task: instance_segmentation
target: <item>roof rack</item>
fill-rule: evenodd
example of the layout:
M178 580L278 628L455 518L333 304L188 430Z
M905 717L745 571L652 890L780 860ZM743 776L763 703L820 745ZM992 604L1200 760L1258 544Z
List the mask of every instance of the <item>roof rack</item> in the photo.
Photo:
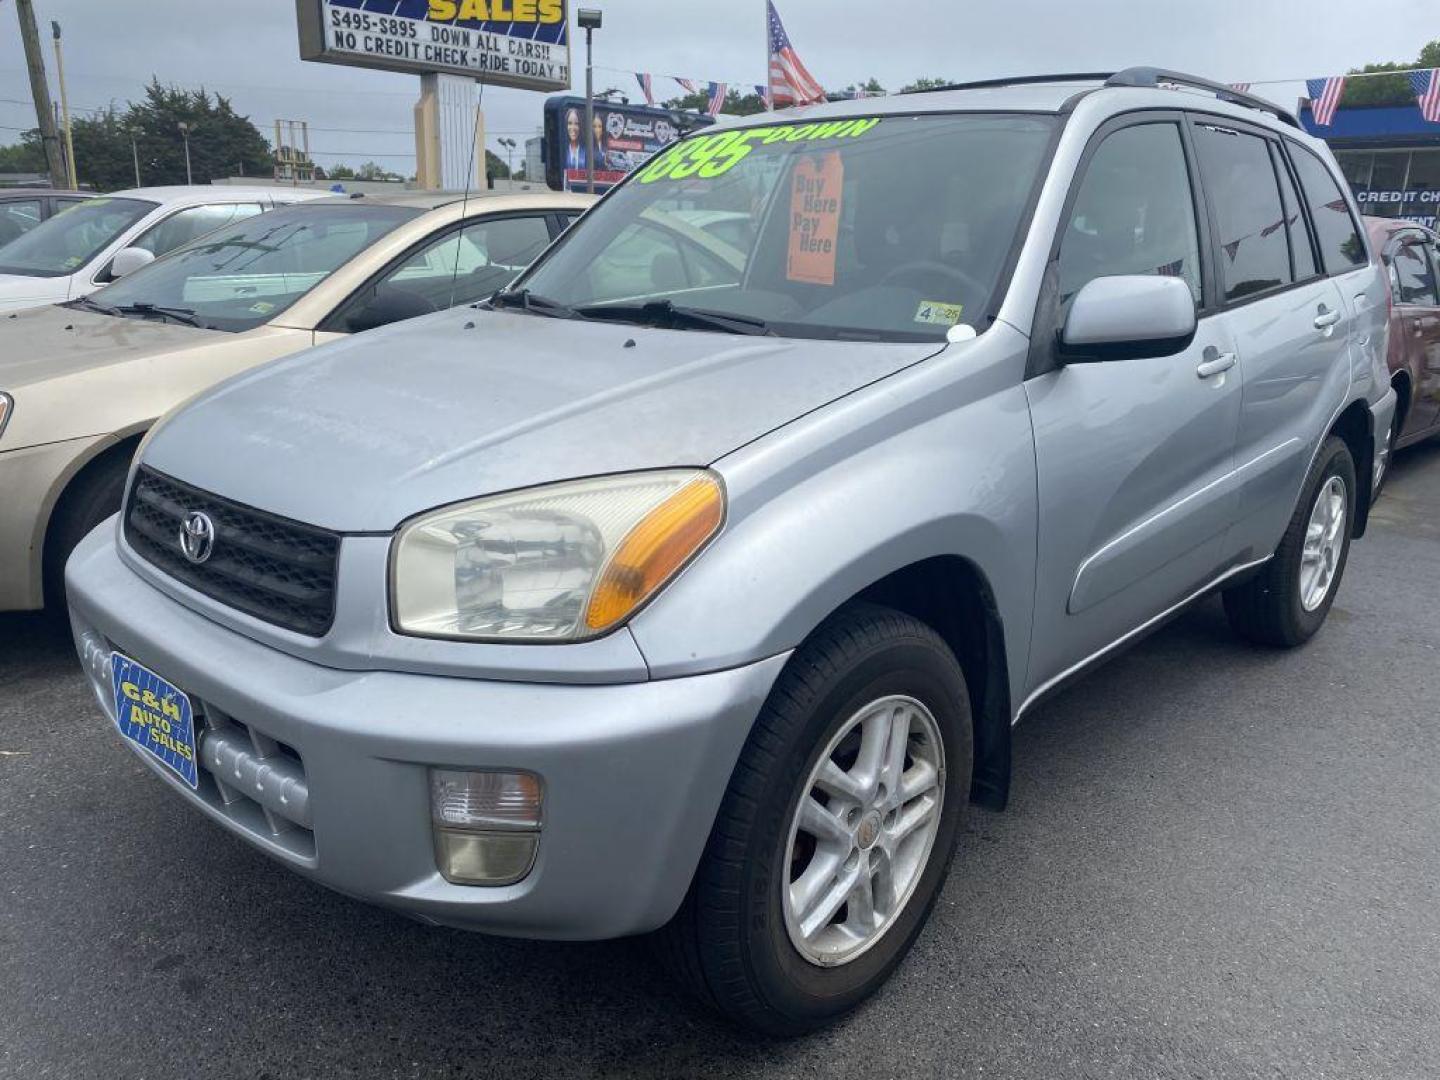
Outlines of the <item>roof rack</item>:
M903 93L912 94L975 89L994 88L1018 85L1055 83L1060 82L1104 82L1113 76L1112 72L1090 73L1069 73L1033 75L999 78L941 85L927 89L918 89L903 91Z
M1212 92L1218 99L1228 103L1263 111L1298 129L1301 125L1293 113L1254 95L1236 90L1232 87L1199 77L1158 68L1141 66L1129 68L1104 79L1106 87L1133 87L1156 88L1166 83L1184 87Z
M1261 98L1206 79L1155 67L1137 66L1118 72L1040 74L948 84L925 90L912 90L905 93L918 93L995 88L1011 86L1071 82L1097 82L1109 87L1158 88L1163 84L1170 84L1214 93L1219 100L1265 112L1298 129L1302 127L1293 113Z

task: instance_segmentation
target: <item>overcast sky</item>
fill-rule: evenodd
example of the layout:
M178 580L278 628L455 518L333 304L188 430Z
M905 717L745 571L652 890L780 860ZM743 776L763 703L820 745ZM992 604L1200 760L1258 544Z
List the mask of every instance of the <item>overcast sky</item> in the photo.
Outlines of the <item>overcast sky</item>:
M1437 0L1099 0L891 0L776 0L795 47L818 80L832 89L873 76L892 88L924 75L963 80L1032 72L1105 70L1137 64L1162 65L1231 82L1256 82L1256 91L1292 107L1303 88L1296 80L1341 72L1371 61L1412 59L1427 40L1440 35ZM373 160L408 175L413 169L412 105L419 89L417 77L303 62L299 59L293 0L34 0L43 30L55 18L64 28L71 108L92 109L137 97L152 73L163 82L222 91L268 135L276 117L307 119L312 127L312 148L320 164ZM596 90L614 85L638 101L633 70L748 86L765 80L764 0L586 0L605 11L605 27L596 34ZM20 129L35 126L13 0L0 0L0 143L18 140ZM538 133L544 94L491 87L483 99L490 146L503 134L522 139ZM576 88L583 93L584 61L582 36L573 56ZM678 93L674 84L657 78L657 96ZM54 91L54 70L46 32L46 58Z

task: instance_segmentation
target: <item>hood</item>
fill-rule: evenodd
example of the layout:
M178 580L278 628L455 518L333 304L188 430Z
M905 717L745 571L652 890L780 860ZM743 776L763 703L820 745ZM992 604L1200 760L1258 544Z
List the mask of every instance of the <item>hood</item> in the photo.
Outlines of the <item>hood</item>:
M144 454L148 465L226 498L338 531L387 531L418 512L456 501L563 479L658 467L702 466L817 407L935 353L942 346L772 339L555 319L517 313L460 309L335 342L232 380L202 397L158 427Z
M13 311L36 306L57 303L67 299L70 281L69 277L40 277L0 274L0 311Z
M230 335L157 321L113 317L79 309L48 305L34 309L0 316L0 390L21 391L27 386L131 360L139 356L180 350Z

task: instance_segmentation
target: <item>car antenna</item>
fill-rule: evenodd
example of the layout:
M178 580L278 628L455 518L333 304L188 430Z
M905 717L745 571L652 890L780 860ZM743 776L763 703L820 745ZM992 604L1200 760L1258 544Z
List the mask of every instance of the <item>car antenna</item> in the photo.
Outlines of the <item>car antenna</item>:
M482 77L476 80L479 85L472 121L472 138L459 223L456 233L456 249L448 307L454 307L459 265L464 237L465 223L471 186L474 182L478 136L486 80ZM488 187L488 168L485 172Z

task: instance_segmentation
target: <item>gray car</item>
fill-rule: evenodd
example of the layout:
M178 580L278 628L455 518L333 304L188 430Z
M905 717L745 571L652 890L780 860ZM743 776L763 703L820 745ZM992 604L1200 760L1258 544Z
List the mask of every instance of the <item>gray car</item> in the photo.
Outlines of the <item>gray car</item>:
M67 567L74 636L99 701L127 747L192 807L310 879L431 923L523 936L588 940L656 931L661 955L700 996L742 1023L777 1034L811 1030L872 994L913 944L945 879L967 803L1001 809L1008 798L1012 726L1045 695L1215 589L1240 635L1266 646L1299 646L1323 624L1369 509L1377 435L1391 425L1385 289L1332 156L1275 106L1205 81L1149 68L1112 75L1028 79L754 116L676 143L611 192L511 288L485 303L334 343L232 379L156 426L139 451L120 518L85 539ZM709 210L751 215L743 250L693 227Z

